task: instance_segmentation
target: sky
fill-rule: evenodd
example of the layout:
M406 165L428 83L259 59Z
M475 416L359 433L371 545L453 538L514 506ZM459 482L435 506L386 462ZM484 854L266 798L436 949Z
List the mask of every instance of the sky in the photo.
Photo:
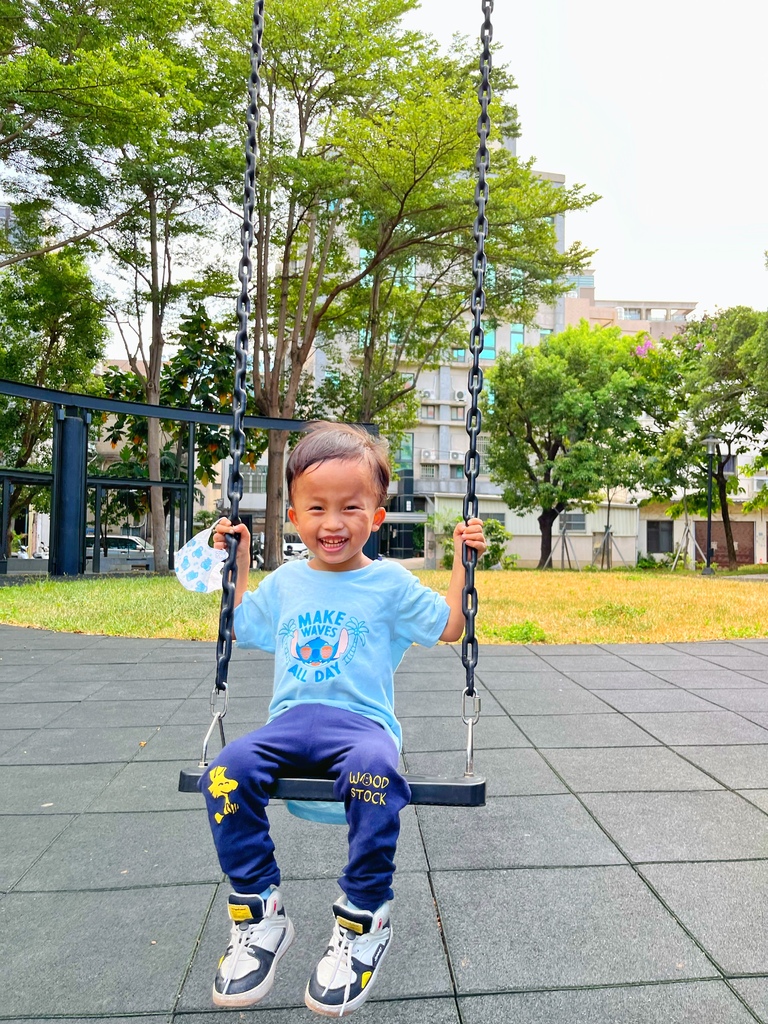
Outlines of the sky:
M534 159L539 170L565 174L568 184L580 183L603 198L588 210L571 215L566 223L566 242L578 240L593 250L597 299L697 302L699 314L740 304L768 309L768 275L764 254L768 247L768 128L768 82L764 46L768 35L767 0L732 0L727 5L709 0L577 0L495 0L493 41L503 48L498 59L508 64L518 86L515 96L522 128L517 155ZM447 45L455 31L477 39L483 21L481 0L422 0L421 8L408 16L406 25L430 32Z

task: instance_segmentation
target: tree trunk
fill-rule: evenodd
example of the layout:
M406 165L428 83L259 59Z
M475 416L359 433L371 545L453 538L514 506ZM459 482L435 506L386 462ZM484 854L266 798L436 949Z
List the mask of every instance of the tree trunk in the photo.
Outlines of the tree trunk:
M151 334L150 357L147 378L147 404L160 405L160 378L162 366L163 342L160 285L157 203L154 191L151 187L147 193L150 215L151 307ZM150 491L150 503L155 571L165 573L169 571L165 519L165 511L162 487L152 487ZM161 480L160 454L161 448L161 424L158 418L148 418L147 451L148 472L150 479Z
M727 549L729 568L731 570L736 570L738 565L736 552L734 544L732 527L728 505L726 488L727 484L727 480L721 466L716 475L716 482Z
M557 509L549 508L551 509L543 509L538 519L541 533L541 541L540 558L537 569L553 568L551 557L552 549L552 527L559 514Z
M289 435L288 431L270 430L268 444L267 494L265 522L264 568L268 571L274 570L283 563L283 525L285 517L285 495L284 478L287 444Z

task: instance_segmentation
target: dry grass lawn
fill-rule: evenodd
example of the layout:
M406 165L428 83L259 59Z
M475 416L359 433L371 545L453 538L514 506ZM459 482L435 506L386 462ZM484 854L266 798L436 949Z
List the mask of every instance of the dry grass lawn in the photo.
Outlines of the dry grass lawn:
M626 572L598 573L514 571L477 573L478 598L477 635L483 643L588 643L661 642L768 637L768 584L757 580L710 578L689 574L665 574L658 572ZM132 578L44 581L0 588L0 619L2 623L84 633L208 640L217 638L220 595L197 595L184 590L173 577L140 576ZM447 571L418 572L424 583L444 593L448 583ZM251 583L256 586L261 575L253 573Z

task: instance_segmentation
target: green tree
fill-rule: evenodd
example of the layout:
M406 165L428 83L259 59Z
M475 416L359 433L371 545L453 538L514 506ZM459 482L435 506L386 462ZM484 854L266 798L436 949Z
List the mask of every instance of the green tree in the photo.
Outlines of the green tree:
M106 336L103 320L103 304L96 292L86 260L80 251L72 247L32 258L6 271L0 278L0 378L64 391L89 392L99 389L92 371L102 354ZM10 468L48 467L51 455L52 407L47 403L0 396L0 465ZM32 499L33 491L19 487L10 499L12 517Z
M500 353L495 367L488 372L488 393L484 401L484 424L490 435L488 462L492 479L504 485L503 497L508 506L520 513L540 509L538 518L541 534L539 569L548 565L552 549L552 526L560 513L572 507L593 508L607 484L617 486L619 461L612 462L612 477L606 480L606 450L619 451L638 431L638 418L643 409L645 388L638 368L637 339L622 337L619 328L591 328L585 321L545 340L536 348L524 348L514 354Z
M441 56L433 42L402 29L399 18L415 5L413 0L357 0L353 3L273 0L267 31L257 201L258 217L254 263L255 292L254 397L261 414L293 418L306 364L318 347L324 349L341 386L333 409L348 419L375 419L414 389L403 373L435 361L452 343L470 294L474 183L471 173L476 146L476 62L459 43L451 57ZM577 190L557 190L500 151L494 154L494 230L498 309L535 307L539 297L556 294L561 276L585 257L580 248L558 257L550 216L590 201ZM286 432L270 434L266 552L266 567L279 564ZM499 138L516 132L514 108L503 98L510 76L499 67L494 115ZM414 272L419 284L411 294L405 281ZM516 259L500 258L512 249Z

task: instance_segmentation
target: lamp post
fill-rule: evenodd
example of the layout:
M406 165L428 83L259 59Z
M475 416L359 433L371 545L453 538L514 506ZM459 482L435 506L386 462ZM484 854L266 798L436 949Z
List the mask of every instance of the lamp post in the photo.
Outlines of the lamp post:
M707 497L707 529L706 552L706 564L701 574L707 576L714 575L714 571L711 564L712 552L712 489L713 475L712 471L713 463L713 458L716 451L718 438L710 434L705 440L707 450L708 460Z

